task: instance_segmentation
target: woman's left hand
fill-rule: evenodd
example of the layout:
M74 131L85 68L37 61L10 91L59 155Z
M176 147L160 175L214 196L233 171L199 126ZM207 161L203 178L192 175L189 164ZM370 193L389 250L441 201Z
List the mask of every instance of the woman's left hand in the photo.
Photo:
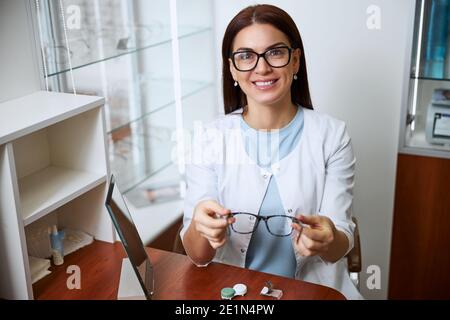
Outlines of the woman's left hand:
M324 254L328 251L335 240L337 231L335 225L328 217L316 215L308 216L300 215L296 217L304 226L294 223L292 225L297 232L297 237L293 247L303 256L307 257Z

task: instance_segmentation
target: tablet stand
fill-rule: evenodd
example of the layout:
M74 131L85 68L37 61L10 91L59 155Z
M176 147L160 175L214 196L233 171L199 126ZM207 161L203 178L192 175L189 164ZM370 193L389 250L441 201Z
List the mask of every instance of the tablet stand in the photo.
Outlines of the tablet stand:
M122 265L119 286L117 300L145 300L146 298L138 279L134 270L128 258L124 258L122 261Z

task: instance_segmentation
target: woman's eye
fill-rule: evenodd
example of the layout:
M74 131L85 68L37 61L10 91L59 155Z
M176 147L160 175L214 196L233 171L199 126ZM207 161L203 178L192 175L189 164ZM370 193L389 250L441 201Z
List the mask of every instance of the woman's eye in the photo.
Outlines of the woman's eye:
M283 55L284 51L281 49L274 49L269 51L269 56L278 56Z
M243 52L239 54L238 57L239 60L249 60L253 58L253 53L249 52Z

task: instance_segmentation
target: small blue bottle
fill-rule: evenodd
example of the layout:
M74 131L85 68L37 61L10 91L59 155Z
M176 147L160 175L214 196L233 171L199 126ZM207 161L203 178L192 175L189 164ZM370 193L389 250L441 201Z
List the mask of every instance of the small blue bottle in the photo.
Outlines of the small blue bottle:
M50 235L50 239L52 251L53 261L55 265L60 265L64 263L64 253L63 240L65 235L64 231L60 231L58 232L56 225L53 225L51 231Z

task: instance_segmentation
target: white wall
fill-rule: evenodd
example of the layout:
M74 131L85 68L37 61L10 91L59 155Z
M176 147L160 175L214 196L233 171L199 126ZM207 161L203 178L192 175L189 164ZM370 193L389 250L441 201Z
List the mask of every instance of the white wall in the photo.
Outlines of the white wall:
M34 53L34 34L31 28L32 23L27 0L0 0L0 98L0 102L19 97L33 92L40 89L40 83L37 66Z
M385 299L387 295L391 236L398 140L403 89L404 73L407 54L408 31L413 25L414 0L342 0L338 1L322 0L274 0L262 2L278 5L289 13L295 20L300 30L304 43L313 102L317 110L325 112L346 121L352 138L357 160L357 164L354 211L359 220L363 258L363 268L361 290L365 297L371 299ZM246 6L258 2L241 0L227 1L215 0L216 22L216 45L220 49L224 31L229 21L238 11ZM382 276L381 290L367 290L365 269L370 265L380 265ZM381 30L368 30L366 23L369 16L366 11L370 5L377 5L381 10ZM217 58L219 76L221 62L219 49Z

